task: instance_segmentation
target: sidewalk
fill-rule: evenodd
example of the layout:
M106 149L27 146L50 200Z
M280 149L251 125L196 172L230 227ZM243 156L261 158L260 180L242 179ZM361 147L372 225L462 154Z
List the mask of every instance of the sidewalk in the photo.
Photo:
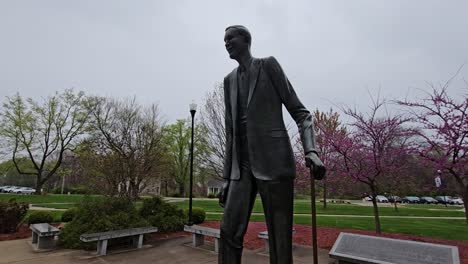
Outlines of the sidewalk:
M147 264L145 263L178 264L217 264L217 254L208 249L213 246L208 244L202 248L192 248L190 245L191 237L181 237L157 242L147 246L139 250L126 250L117 252L110 249L109 255L101 257L95 256L94 252L79 250L71 250L63 249L46 252L34 252L30 244L31 239L27 239L7 241L0 242L0 252L2 252L0 259L0 264L8 263L23 264L82 264L86 263L95 264L101 264L114 263L119 264L130 263ZM245 250L243 256L243 264L269 264L269 259L262 249L255 251ZM295 246L293 251L295 264L312 264L312 249L307 247ZM334 263L329 259L327 250L319 249L319 264L325 264Z

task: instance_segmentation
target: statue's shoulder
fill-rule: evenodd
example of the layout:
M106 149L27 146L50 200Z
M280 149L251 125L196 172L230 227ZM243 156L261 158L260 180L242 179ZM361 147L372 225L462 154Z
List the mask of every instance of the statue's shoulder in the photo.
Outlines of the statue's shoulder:
M275 57L273 56L268 56L270 57L261 58L262 61L264 65L270 66L279 64Z
M238 67L235 67L231 72L226 75L224 79L227 80L228 80L233 76L234 76L237 71Z

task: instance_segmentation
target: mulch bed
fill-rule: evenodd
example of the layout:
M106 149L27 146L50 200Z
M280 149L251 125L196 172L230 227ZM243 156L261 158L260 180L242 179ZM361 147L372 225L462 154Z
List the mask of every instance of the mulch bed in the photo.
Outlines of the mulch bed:
M389 233L382 233L380 236L389 238L400 239L448 245L457 246L460 254L460 260L462 264L468 264L468 243L460 241L424 237L413 235ZM330 250L337 238L340 232L344 232L375 236L379 236L372 231L363 230L343 229L327 227L317 227L317 240L319 248ZM264 246L264 241L258 238L257 236L259 232L267 230L265 222L250 222L248 228L247 232L244 238L244 247L253 250L261 248ZM293 236L293 243L301 245L312 246L312 235L311 226L303 225L294 225L296 232ZM217 221L207 221L200 225L215 228L219 228L221 222Z
M16 233L4 234L0 234L0 241L5 241L9 240L22 239L27 238L32 236L32 232L29 228L28 225L21 225Z
M450 245L458 247L461 264L468 264L468 242L424 237L413 235L389 233L382 233L381 237L410 240L414 241ZM317 227L317 239L319 248L330 250L332 247L340 232L346 232L358 234L377 236L374 231L343 229L327 227ZM248 228L247 232L244 238L244 247L251 250L255 250L263 247L265 242L257 237L258 233L266 230L266 224L263 222L250 222ZM294 225L296 232L293 236L293 243L301 245L312 246L311 227L306 225ZM27 225L22 225L16 233L8 234L0 234L0 241L19 239L31 237L31 231ZM150 240L160 240L192 235L189 233L181 231L165 234L158 233L151 235ZM200 225L219 229L220 223L219 221L206 221ZM213 240L213 238L206 237L207 241Z

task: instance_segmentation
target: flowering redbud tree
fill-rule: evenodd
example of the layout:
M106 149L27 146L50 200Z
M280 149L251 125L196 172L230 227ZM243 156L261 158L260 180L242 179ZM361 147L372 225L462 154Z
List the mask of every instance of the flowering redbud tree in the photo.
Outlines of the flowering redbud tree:
M450 97L447 91L450 81L439 87L431 85L432 91L426 94L426 97L420 100L412 100L397 101L401 105L409 107L414 122L419 124L418 136L421 140L418 150L419 155L424 158L432 164L434 168L440 169L443 175L449 175L455 180L458 191L464 201L466 221L468 225L468 115L468 98L467 93L459 97Z
M337 161L337 167L341 174L367 186L372 198L376 233L381 233L379 214L376 198L381 190L380 188L389 178L398 177L406 166L406 161L403 157L409 154L410 148L408 143L414 132L405 126L408 121L408 119L401 115L390 114L385 108L386 102L383 100L378 99L374 101L369 113L363 113L351 108L347 108L343 109L344 113L352 119L349 127L348 133L343 134L337 133L329 136L329 142L335 152L339 154L339 158Z

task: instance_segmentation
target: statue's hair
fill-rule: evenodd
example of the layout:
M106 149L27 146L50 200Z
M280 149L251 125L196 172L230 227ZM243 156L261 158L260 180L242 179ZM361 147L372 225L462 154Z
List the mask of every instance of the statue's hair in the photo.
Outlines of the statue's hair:
M228 26L225 30L225 32L230 29L235 29L238 33L240 35L244 37L249 46L251 45L251 39L252 41L251 35L249 31L245 26L239 25L231 25L233 26Z

